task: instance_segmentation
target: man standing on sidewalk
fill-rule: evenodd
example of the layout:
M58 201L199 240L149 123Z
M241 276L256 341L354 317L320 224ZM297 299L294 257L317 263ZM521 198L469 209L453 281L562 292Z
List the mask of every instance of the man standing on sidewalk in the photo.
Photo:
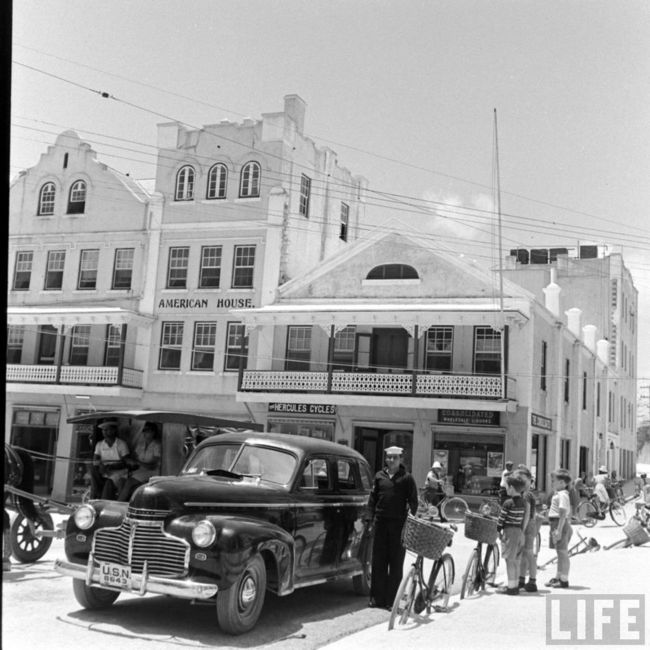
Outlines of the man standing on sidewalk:
M401 463L403 451L401 447L392 446L385 449L386 466L375 475L373 486L369 501L369 515L373 520L374 530L370 607L390 608L402 577L405 552L401 542L401 532L409 510L415 516L418 506L417 486L412 476Z

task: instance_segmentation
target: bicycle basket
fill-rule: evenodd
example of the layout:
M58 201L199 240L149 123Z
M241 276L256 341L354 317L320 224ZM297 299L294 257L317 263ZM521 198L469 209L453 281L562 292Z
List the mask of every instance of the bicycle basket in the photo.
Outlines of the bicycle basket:
M633 516L623 528L623 531L633 545L642 545L649 541L650 541L650 536L639 520L634 517Z
M497 537L497 520L492 518L485 517L468 511L465 515L465 537L483 543L492 544L496 543Z
M402 544L408 550L418 555L435 560L440 557L453 537L453 532L443 526L408 515L407 519L402 531Z

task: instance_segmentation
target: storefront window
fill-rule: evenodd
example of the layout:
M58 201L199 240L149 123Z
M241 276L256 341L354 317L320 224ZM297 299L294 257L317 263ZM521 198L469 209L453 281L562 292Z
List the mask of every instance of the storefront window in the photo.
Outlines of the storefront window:
M281 418L269 418L268 423L269 432L278 433L285 433L312 437L330 441L334 441L335 422L326 420L316 420Z
M497 495L501 474L504 468L504 437L499 435L481 435L455 434L437 433L434 438L432 461L439 461L442 465L449 482L453 484L454 492L460 494L483 496Z

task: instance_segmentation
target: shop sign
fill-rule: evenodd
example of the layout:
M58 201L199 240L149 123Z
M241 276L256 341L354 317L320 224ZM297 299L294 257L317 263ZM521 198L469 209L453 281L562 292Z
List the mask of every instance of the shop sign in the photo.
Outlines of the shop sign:
M212 298L202 297L198 298L190 297L188 298L160 298L158 302L158 310L166 309L191 311L196 310L203 310L212 311L247 308L254 307L252 298Z
M552 420L549 418L531 412L531 425L545 430L552 431Z
M336 415L336 405L330 404L315 404L293 403L269 403L268 408L268 413L275 413L309 415Z
M450 409L438 409L438 422L448 424L479 425L489 425L498 426L500 422L499 411L489 411Z

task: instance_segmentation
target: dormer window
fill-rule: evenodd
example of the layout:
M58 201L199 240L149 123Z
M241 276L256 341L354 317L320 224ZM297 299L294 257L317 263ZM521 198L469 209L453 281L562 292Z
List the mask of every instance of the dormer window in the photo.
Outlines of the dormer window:
M54 183L49 182L44 184L41 188L39 195L38 212L36 213L40 216L53 215L54 213L55 196L56 192Z
M70 190L67 213L70 214L83 214L85 211L86 189L86 182L79 180L73 183Z
M401 264L386 264L374 267L368 274L366 279L371 280L391 280L414 279L418 279L419 277L417 272L412 266Z
M193 167L186 165L179 170L176 177L175 200L178 201L188 201L193 200L194 186L195 172Z
M256 162L252 161L245 164L242 168L240 182L240 198L250 198L259 197L260 193L260 179L261 175L260 170L260 165Z

